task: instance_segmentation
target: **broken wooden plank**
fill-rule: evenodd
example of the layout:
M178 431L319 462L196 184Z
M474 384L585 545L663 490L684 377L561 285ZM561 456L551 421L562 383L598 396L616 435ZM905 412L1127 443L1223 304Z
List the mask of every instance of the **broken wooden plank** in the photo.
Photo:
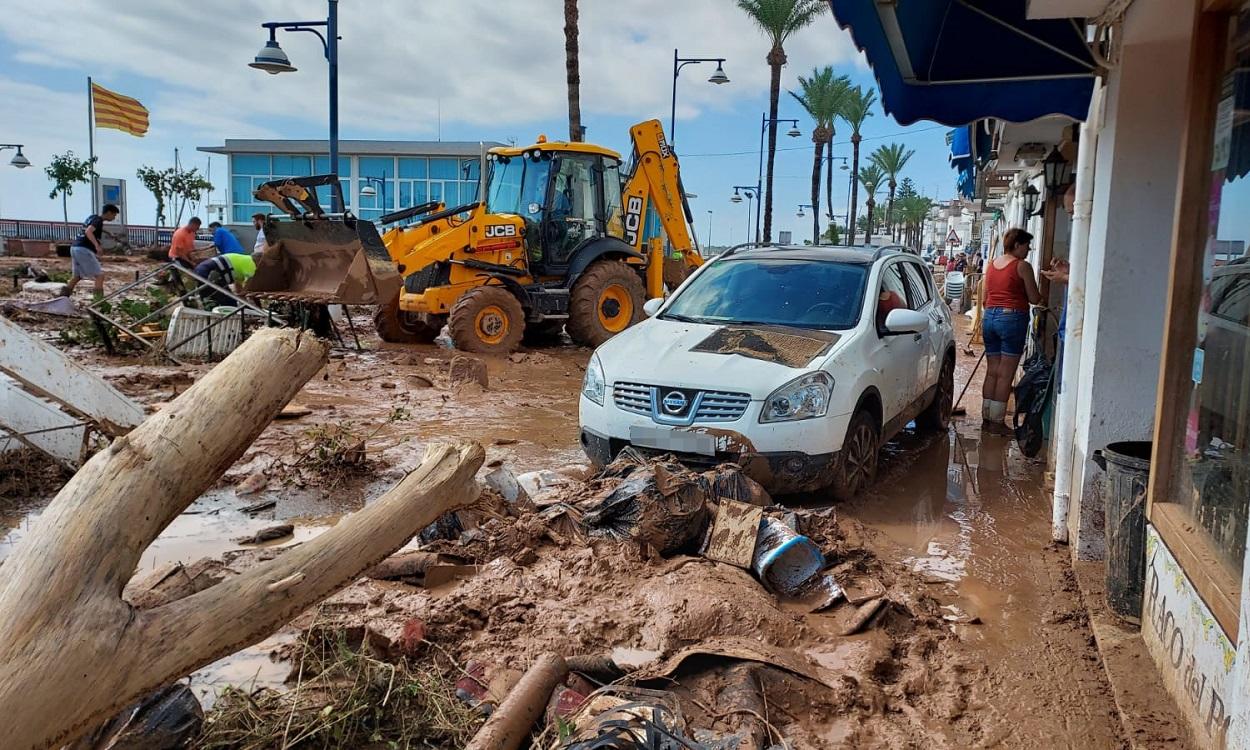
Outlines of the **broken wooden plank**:
M0 374L0 447L8 449L10 443L17 442L42 452L68 468L75 469L81 464L86 444L88 428L86 424L62 411L54 405L23 390L17 382Z
M125 433L143 421L145 414L141 407L94 373L70 359L54 347L32 336L12 322L0 316L0 369L21 383L27 390L55 401L97 422L103 431L113 436Z

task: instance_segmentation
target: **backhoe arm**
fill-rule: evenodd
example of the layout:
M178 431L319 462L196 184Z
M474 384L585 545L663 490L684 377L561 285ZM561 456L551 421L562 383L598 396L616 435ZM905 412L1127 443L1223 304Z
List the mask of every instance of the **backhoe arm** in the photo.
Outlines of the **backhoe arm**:
M698 251L697 239L693 237L689 229L692 219L681 180L678 160L665 138L661 123L657 120L650 120L632 126L630 132L634 153L632 172L628 177L624 189L626 241L639 252L649 256L653 264L661 254L648 247L643 231L649 208L654 207L669 242L675 250L681 253L687 266L693 268L700 266L704 261ZM648 297L660 296L659 290L648 288Z

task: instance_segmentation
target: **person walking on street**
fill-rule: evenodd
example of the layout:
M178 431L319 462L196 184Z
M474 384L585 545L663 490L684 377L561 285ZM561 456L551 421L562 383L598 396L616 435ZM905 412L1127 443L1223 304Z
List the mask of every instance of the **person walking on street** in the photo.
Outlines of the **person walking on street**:
M212 241L219 254L231 254L250 255L243 247L234 234L227 229L219 222L213 222L208 227L213 230Z
M252 255L253 259L258 261L263 254L267 243L264 231L264 222L267 216L262 213L256 213L251 216L253 226L257 231L257 235L254 244Z
M984 275L985 292L982 330L987 368L983 386L983 424L993 427L1003 426L1016 369L1023 354L1028 329L1030 305L1040 304L1041 299L1033 269L1027 260L1033 236L1023 229L1016 228L1008 231L1003 237L1004 253L987 264Z
M81 280L88 279L93 281L94 293L97 298L102 297L104 289L104 274L98 256L102 251L101 241L104 230L104 223L115 220L120 212L115 204L106 204L100 214L93 214L84 221L82 229L70 248L72 275L63 292L63 296L72 296L74 289Z
M170 248L168 252L169 260L188 270L194 269L193 256L196 236L201 226L201 219L197 217L191 217L186 225L175 230L172 236Z

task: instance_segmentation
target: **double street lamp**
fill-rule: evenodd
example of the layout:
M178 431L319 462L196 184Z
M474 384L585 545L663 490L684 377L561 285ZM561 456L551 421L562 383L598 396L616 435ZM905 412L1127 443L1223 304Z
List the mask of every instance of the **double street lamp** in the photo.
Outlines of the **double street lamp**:
M724 58L679 58L678 49L674 50L672 96L672 102L670 120L669 141L671 145L675 140L675 113L677 80L681 69L687 65L709 62L715 62L717 66L715 72L708 78L708 82L719 85L731 82L723 69Z
M31 166L31 162L22 152L23 144L0 144L0 151L11 149L16 149L16 153L9 163L16 168L23 169Z
M761 124L759 154L759 163L756 189L761 195L761 199L756 208L756 241L759 242L760 210L762 202L762 189L764 154L764 135L771 124L789 123L793 126L785 135L795 138L799 137L803 134L798 128L798 120L794 118L769 118L766 112L761 114ZM770 193L773 185L769 184L768 188Z
M328 10L326 19L318 21L268 22L260 24L269 31L269 39L257 54L249 66L273 75L297 71L277 41L276 33L278 29L289 31L305 31L316 35L322 43L325 57L328 63L329 91L329 161L331 171L337 175L339 150L338 93L338 27L337 12L338 0L327 0ZM340 212L344 208L338 205L337 191L331 191L331 212ZM324 36L319 30L325 28Z

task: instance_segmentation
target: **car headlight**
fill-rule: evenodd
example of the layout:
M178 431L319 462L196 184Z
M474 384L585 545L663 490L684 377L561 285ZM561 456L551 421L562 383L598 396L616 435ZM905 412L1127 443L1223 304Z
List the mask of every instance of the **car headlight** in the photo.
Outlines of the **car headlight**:
M603 405L606 388L606 384L602 366L596 353L587 364L582 389L582 393L590 400L601 406Z
M834 383L833 377L822 371L802 375L777 389L766 398L759 420L762 423L802 420L824 416L827 412Z

